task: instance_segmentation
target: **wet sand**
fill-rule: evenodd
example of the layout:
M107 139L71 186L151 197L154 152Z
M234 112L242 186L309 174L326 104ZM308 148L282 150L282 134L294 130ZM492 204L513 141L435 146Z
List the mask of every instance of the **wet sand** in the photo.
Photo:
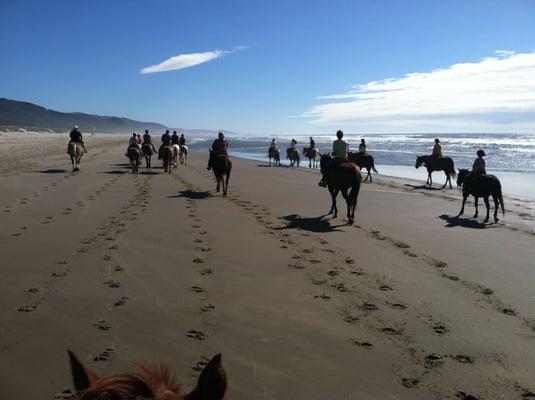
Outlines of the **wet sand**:
M267 167L264 163L235 159L228 197L216 193L212 174L205 170L205 154L191 152L188 166L180 166L167 176L159 167L132 176L125 165L124 138L97 135L86 139L89 149L79 173L71 173L63 136L32 136L32 142L44 141L47 151L39 160L26 152L27 145L0 135L0 246L2 277L0 284L0 382L4 399L66 399L72 387L65 349L74 349L87 364L102 374L126 370L139 360L163 360L174 366L186 389L195 383L198 367L209 356L221 352L229 381L228 399L441 399L445 398L524 399L534 398L535 316L535 221L532 205L506 199L505 223L487 224L469 218L474 206L468 204L465 218L454 218L460 207L459 191L428 189L413 181L381 178L362 185L355 226L345 225L343 200L339 198L340 218L333 220L324 215L331 205L327 191L317 186L318 174L307 170Z

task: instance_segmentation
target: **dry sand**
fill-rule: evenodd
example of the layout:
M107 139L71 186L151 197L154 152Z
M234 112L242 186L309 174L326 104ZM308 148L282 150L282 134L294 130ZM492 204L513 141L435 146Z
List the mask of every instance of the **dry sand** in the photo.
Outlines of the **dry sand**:
M428 190L413 182L383 178L362 185L355 226L344 226L345 219L321 218L330 206L327 190L317 186L318 174L305 170L269 167L255 162L235 159L228 197L215 194L213 177L205 168L205 154L191 152L190 163L165 176L159 167L134 176L124 167L125 138L97 135L85 138L90 151L83 159L81 173L71 173L62 135L25 135L22 140L0 134L0 252L1 256L0 307L0 399L63 399L63 391L71 387L66 348L74 349L91 367L102 373L128 370L136 360L163 360L172 364L186 387L192 386L198 373L195 368L205 358L221 351L229 380L228 399L535 399L535 228L532 205L507 199L505 223L483 225L480 220L450 218L460 209L460 194L455 190ZM35 157L37 143L43 143L45 156Z

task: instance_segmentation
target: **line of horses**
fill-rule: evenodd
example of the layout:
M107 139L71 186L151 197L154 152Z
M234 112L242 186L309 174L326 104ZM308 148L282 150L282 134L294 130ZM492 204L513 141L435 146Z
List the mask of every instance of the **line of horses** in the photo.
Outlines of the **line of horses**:
M165 173L171 173L171 167L177 168L178 164L187 165L188 147L185 145L172 144L174 145L170 145L162 146L160 153ZM129 147L127 154L132 168L132 173L137 173L142 162L142 158L144 158L146 163L147 168L152 168L151 159L156 152L152 144L148 143L144 143L141 149L133 146Z

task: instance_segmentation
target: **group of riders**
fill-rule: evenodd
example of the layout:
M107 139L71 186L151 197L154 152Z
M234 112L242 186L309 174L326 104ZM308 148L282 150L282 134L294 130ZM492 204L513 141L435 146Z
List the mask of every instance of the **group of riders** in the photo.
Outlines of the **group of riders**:
M319 183L320 186L327 186L329 174L333 168L342 163L348 161L349 146L347 142L343 140L344 133L340 129L336 133L337 139L333 142L332 149L332 154L333 158L324 166L322 179ZM130 139L128 148L137 147L143 155L143 149L149 149L155 153L156 149L152 141L152 137L146 129L143 136L134 131ZM224 136L223 132L218 132L218 138L213 141L210 151L210 157L206 168L210 171L213 158L222 155L228 155L228 143ZM158 159L161 159L162 148L171 145L178 145L182 146L186 145L186 140L183 132L179 137L175 130L171 136L169 129L161 136L161 144L158 150ZM476 153L477 157L473 163L472 168L472 172L475 176L483 174L486 174L486 164L484 158L486 155L483 149L479 149ZM87 154L87 151L80 131L78 126L74 126L70 134L70 142L80 143ZM435 138L431 156L437 159L442 157L442 146L439 139ZM364 156L366 153L366 144L365 139L361 139L358 152ZM269 156L274 150L278 150L277 140L273 138L269 147ZM297 142L293 137L287 150L288 154L292 151L296 150ZM316 149L316 145L314 139L310 136L308 151Z

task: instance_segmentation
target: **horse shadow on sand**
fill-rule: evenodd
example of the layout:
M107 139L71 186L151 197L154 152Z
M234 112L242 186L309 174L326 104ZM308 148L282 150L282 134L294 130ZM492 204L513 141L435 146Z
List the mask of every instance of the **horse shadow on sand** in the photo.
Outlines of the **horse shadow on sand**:
M208 191L201 191L185 190L181 190L177 195L167 196L167 198L184 198L198 200L202 200L207 198L212 197L212 193Z
M447 222L446 227L450 228L453 227L458 227L474 229L486 229L491 228L499 226L494 223L484 223L472 218L460 218L458 214L454 216L443 214L438 217Z
M283 227L275 228L277 230L294 229L298 229L318 233L327 233L336 231L340 231L339 227L348 226L345 224L331 225L330 220L325 217L328 215L324 215L317 217L312 217L308 218L295 214L291 214L278 219L287 221L287 225Z
M47 170L43 170L39 171L39 173L48 174L54 174L65 173L68 171L64 169L45 169Z
M434 187L424 184L420 185L406 184L402 185L409 188L410 188L414 190L422 189L426 190L435 191L442 191L443 189L444 188Z

